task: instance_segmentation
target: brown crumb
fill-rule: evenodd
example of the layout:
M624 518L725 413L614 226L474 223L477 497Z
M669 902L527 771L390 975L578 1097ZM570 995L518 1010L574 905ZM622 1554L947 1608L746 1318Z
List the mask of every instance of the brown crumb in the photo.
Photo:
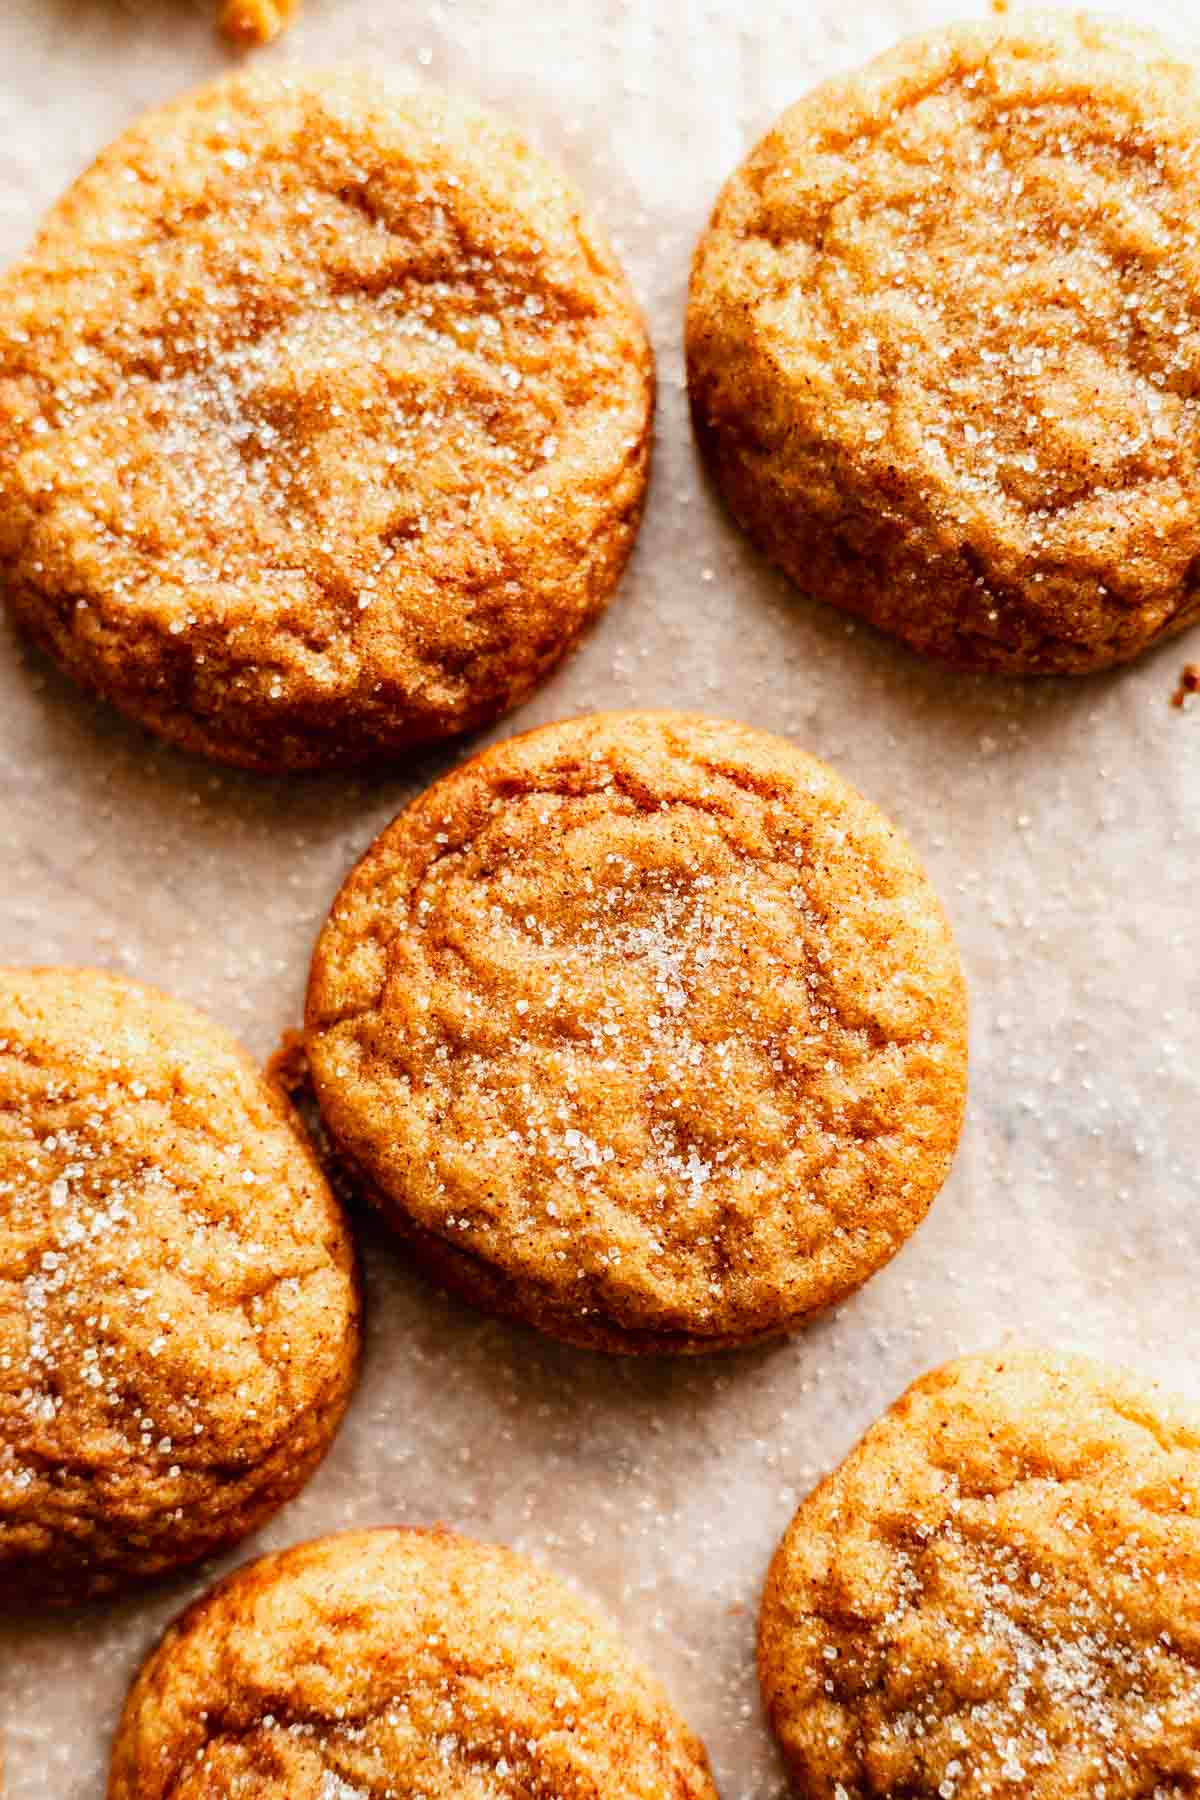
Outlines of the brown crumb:
M1200 691L1200 663L1192 663L1185 666L1180 675L1178 685L1172 697L1172 706L1182 709L1190 696Z
M264 45L274 40L290 22L298 10L299 0L222 0L218 16L218 27L225 36L235 42L246 45Z
M267 1063L265 1072L268 1082L280 1090L293 1105L297 1097L308 1089L308 1066L303 1033L297 1030L284 1030L277 1047Z

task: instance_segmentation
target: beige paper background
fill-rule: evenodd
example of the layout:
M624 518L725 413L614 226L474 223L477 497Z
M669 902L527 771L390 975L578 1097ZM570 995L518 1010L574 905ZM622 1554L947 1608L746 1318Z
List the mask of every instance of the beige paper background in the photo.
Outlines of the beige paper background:
M1117 1357L1199 1393L1200 1013L1194 937L1200 889L1200 700L1182 714L1168 705L1188 640L1112 677L1031 686L946 675L795 595L763 566L727 522L695 463L683 391L680 324L690 248L722 179L750 142L805 85L874 52L905 31L971 9L963 0L405 0L308 0L302 22L271 56L398 63L503 107L574 172L621 245L650 319L662 375L657 462L647 526L613 609L567 667L503 731L593 707L672 704L734 715L786 734L835 763L910 832L949 906L969 971L973 1000L973 1086L968 1127L952 1180L908 1249L836 1316L782 1347L697 1364L624 1364L558 1348L470 1314L411 1277L384 1241L367 1243L370 1337L361 1391L331 1457L305 1494L239 1556L351 1523L440 1520L532 1552L600 1597L708 1740L724 1800L770 1800L784 1791L758 1708L752 1663L753 1617L766 1560L797 1499L915 1372L1016 1329ZM296 1018L313 934L348 862L448 755L359 780L243 778L166 751L71 690L0 630L0 961L94 961L164 985L211 1009L263 1056ZM0 256L20 250L43 206L134 113L227 65L199 0L0 0ZM208 1571L132 1602L61 1620L0 1623L0 1717L7 1738L7 1800L100 1800L107 1743L129 1675L167 1618L206 1581ZM1178 33L1200 32L1195 0L1164 0L1137 10Z

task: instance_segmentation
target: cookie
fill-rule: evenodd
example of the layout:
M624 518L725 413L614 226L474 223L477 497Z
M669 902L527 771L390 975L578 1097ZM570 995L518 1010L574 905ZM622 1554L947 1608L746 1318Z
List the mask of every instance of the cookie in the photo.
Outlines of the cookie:
M359 1304L352 1246L343 1217L291 1112L227 1034L191 1007L129 982L81 969L0 970L0 1603L74 1602L174 1570L241 1539L301 1488L331 1442L348 1400L359 1346Z
M783 741L739 725L673 714L618 714L571 720L497 745L437 782L383 832L344 884L316 946L307 1004L307 1046L317 1098L333 1142L435 1275L487 1309L532 1323L570 1342L614 1350L707 1350L778 1334L852 1291L895 1252L924 1215L946 1174L962 1120L966 1066L964 985L948 925L911 851L891 825L834 773Z
M580 1800L717 1800L702 1746L674 1713L659 1685L635 1664L609 1628L559 1582L511 1552L439 1531L385 1529L324 1538L254 1562L218 1585L180 1618L145 1664L126 1703L114 1750L107 1800L211 1800L245 1794L259 1800Z
M19 623L76 679L175 744L263 771L361 761L481 726L528 694L608 599L635 538L647 475L652 396L651 352L622 273L566 182L506 127L467 103L355 72L255 72L226 79L147 116L116 141L52 211L28 257L0 284L0 569Z
M1193 621L1200 610L1200 262L1194 228L1200 197L1200 79L1151 36L1112 22L1065 14L973 24L904 43L859 73L821 86L786 113L728 182L694 258L688 316L689 381L696 430L733 514L768 556L811 594L870 621L919 651L968 669L1079 674L1121 662Z
M1176 1410L1157 1392L1097 1364L1020 1345L996 1355L969 1357L918 1380L800 1508L772 1564L760 1618L760 1668L764 1697L796 1783L805 1800L861 1800L889 1794L912 1800L1098 1800L1157 1800L1198 1791L1200 1765L1200 1417Z

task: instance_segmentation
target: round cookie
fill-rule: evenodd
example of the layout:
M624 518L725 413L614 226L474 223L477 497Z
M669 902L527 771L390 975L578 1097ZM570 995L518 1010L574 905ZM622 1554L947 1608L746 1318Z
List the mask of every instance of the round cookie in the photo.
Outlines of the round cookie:
M774 1559L763 1600L759 1658L764 1698L796 1783L805 1800L860 1800L903 1793L907 1800L972 1800L1019 1795L1028 1800L1145 1800L1196 1792L1200 1769L1200 1417L1175 1410L1156 1392L1100 1365L1027 1346L952 1363L916 1382L800 1508Z
M354 762L478 727L524 697L607 601L634 540L646 484L653 391L652 354L621 271L567 183L507 128L470 104L356 72L238 74L150 114L116 141L52 211L31 251L0 285L0 570L18 620L75 678L174 743L264 771Z
M0 970L0 1594L5 1602L75 1602L184 1566L245 1536L302 1487L333 1438L349 1398L359 1347L359 1302L352 1244L342 1215L294 1116L226 1033L189 1006L127 981L75 969Z
M1195 620L1200 606L1200 255L1194 229L1200 198L1200 81L1152 36L1109 21L1065 14L968 25L904 43L859 73L821 86L786 113L726 185L694 259L688 317L689 382L696 430L734 515L768 556L809 592L956 666L997 671L1082 673L1122 661Z
M609 1628L560 1583L513 1553L443 1532L387 1529L328 1537L264 1558L234 1573L182 1615L147 1661L128 1697L115 1746L107 1800L205 1800L252 1793L256 1800L544 1800L717 1800L703 1748L675 1714L657 1682L640 1670Z
M945 1178L963 1115L966 1063L964 982L944 914L910 850L887 820L831 771L783 741L738 725L682 715L615 714L567 721L497 745L437 782L384 831L342 887L316 947L307 1003L307 1047L316 1094L332 1139L424 1264L469 1299L575 1343L620 1351L713 1350L780 1333L855 1289L903 1244Z

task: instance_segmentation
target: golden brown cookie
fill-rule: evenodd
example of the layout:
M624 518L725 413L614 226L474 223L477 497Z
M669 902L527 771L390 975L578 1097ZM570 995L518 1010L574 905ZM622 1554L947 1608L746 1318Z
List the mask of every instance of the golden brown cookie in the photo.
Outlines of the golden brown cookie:
M486 1308L526 1320L575 1343L617 1350L707 1350L782 1332L853 1290L896 1251L923 1216L946 1174L962 1120L966 1071L965 998L960 967L943 913L910 849L887 820L831 771L785 742L739 725L673 714L616 714L567 721L497 745L440 780L384 831L343 886L316 948L307 1004L307 1043L316 1093L331 1137L435 1274Z
M175 743L261 770L357 761L479 726L526 695L608 599L634 540L646 482L652 400L651 352L620 269L567 183L507 128L467 103L353 72L255 72L224 80L142 119L105 152L51 213L31 252L0 286L0 568L19 621L76 678Z
M888 1795L918 1800L1166 1800L1200 1791L1200 1418L1175 1409L1158 1393L1100 1365L1027 1346L952 1363L916 1382L799 1510L771 1566L760 1621L760 1671L766 1703L800 1793L808 1800L863 1800Z
M107 1800L432 1800L717 1800L703 1748L674 1712L658 1684L633 1662L610 1628L556 1580L512 1552L441 1532L387 1529L322 1538L243 1567L182 1615L144 1666L126 1703L114 1750Z
M1200 79L1151 36L1112 22L1065 14L973 24L904 43L858 74L823 85L786 113L727 184L694 260L688 320L690 388L697 431L734 515L771 558L810 593L865 618L919 650L967 668L1082 673L1124 660L1195 619L1200 604L1200 260L1194 228L1200 201Z
M226 1033L191 1007L125 980L74 969L0 970L0 1602L75 1601L178 1568L241 1539L301 1488L327 1449L348 1402L359 1346L359 1307L353 1251L345 1222L293 1114Z

